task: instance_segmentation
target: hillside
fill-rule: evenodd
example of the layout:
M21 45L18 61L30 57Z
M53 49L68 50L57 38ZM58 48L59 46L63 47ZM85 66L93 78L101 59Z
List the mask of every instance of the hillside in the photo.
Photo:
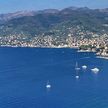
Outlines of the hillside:
M49 35L47 36L51 35L55 36L64 37L68 36L70 34L77 37L80 36L90 37L94 34L100 35L107 34L108 34L108 9L90 9L86 7L80 8L73 7L69 7L62 10L50 9L48 9L40 11L34 11L26 12L28 11L19 12L8 14L4 14L0 15L0 36L20 35L22 34L25 36L30 37Z

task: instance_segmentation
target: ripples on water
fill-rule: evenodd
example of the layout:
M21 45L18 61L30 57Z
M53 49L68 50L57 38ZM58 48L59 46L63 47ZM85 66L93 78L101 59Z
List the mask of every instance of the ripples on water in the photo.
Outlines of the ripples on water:
M108 89L107 85L108 79L108 72L107 70L108 62L107 60L95 58L95 54L93 53L79 53L74 49L50 49L28 48L0 48L0 108L107 108L108 106ZM75 64L77 60L79 67L83 65L87 65L88 67L86 71L82 70L82 69L79 71L80 79L76 80L75 77L76 73L74 67L75 69ZM90 69L96 67L98 67L100 70L99 74L96 75L92 73ZM45 86L46 86L47 79L48 80L49 80L52 86L50 90L48 91Z

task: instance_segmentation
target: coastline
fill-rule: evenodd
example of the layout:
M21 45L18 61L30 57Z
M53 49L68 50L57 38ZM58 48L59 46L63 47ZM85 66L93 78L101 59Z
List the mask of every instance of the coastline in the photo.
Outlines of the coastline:
M69 48L76 49L80 48L76 46L74 47L62 46L18 46L6 45L1 45L0 48L5 47L3 48L7 47L8 49L8 47L13 48L59 48L57 49L62 48Z
M107 59L108 61L108 57L104 56L96 56L96 58L98 58Z
M85 50L79 50L76 52L95 52L97 51Z
M79 50L76 52L80 52L84 53L88 52L92 52L96 53L96 57L96 58L107 59L108 61L108 56L104 55L100 55L95 52L97 51L84 50Z

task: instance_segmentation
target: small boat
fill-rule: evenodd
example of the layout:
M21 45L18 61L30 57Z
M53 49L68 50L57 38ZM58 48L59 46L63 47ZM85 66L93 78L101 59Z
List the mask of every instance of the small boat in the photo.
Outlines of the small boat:
M87 67L88 66L84 65L83 64L82 69L87 69Z
M49 81L47 81L46 88L49 89L51 88L51 83L50 85Z
M77 79L79 79L79 76L77 75L74 77Z
M78 63L76 61L75 71L76 69L76 74L75 78L78 79L79 79L79 75L78 75L80 68L78 67Z
M97 74L99 71L99 69L98 68L94 68L92 69L91 70L91 71Z

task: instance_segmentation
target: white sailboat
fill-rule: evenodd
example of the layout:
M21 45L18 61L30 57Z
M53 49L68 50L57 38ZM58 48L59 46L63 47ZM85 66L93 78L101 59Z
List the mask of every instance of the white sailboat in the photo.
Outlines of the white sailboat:
M79 77L78 73L80 69L78 66L78 63L76 61L75 71L76 69L76 74L75 78L78 79L79 79Z
M77 79L79 79L79 76L77 75L74 77Z
M50 85L49 81L47 81L46 88L49 89L51 88L51 83Z

